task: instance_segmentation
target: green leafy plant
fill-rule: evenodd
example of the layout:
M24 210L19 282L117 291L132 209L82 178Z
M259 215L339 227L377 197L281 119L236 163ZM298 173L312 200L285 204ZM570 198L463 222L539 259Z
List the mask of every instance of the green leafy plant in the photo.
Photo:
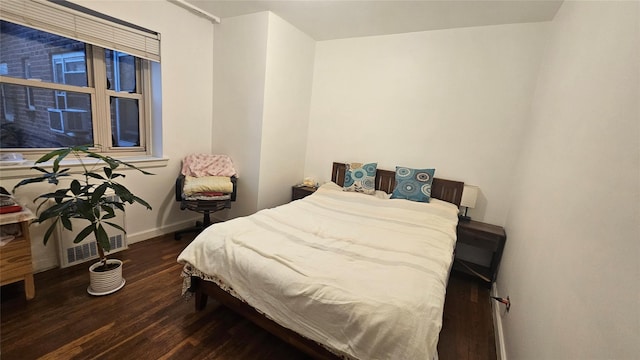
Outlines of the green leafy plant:
M72 219L83 219L90 223L75 236L74 243L79 243L93 233L96 240L98 252L104 271L107 267L107 261L105 253L111 250L110 242L105 227L110 226L126 232L119 224L108 221L116 216L116 211L124 211L126 204L139 203L151 211L151 207L147 202L131 193L126 187L115 180L126 176L116 171L121 167L134 169L146 175L154 175L128 163L90 151L88 146L84 145L53 150L35 161L34 166L54 159L51 170L38 166L31 167L40 172L40 176L25 179L21 181L13 188L14 193L18 187L33 183L47 182L58 186L55 191L39 195L33 202L40 200L36 211L38 216L34 223L42 223L50 219L54 220L46 231L43 242L45 246L60 221L66 230L72 230ZM79 162L83 170L79 176L72 176L69 168L60 169L60 162L70 155L74 156ZM61 180L70 180L68 187L61 186ZM56 203L49 207L43 208L49 199ZM110 189L115 194L115 198L106 191ZM88 158L96 159L90 165Z

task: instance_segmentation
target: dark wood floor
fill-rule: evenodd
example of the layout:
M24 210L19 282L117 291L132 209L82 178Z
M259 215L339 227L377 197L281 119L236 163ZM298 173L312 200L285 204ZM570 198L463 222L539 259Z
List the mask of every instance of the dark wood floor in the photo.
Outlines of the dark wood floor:
M174 241L171 235L130 245L129 249L113 256L124 261L124 276L127 282L123 289L109 296L93 297L87 294L88 276L87 265L80 265L65 269L57 269L35 274L36 298L30 301L25 301L21 282L2 287L0 357L4 360L21 359L235 359L307 359L306 356L227 309L211 302L203 312L194 312L193 300L187 301L181 297L181 267L176 261L176 257L190 239L187 235L179 242ZM453 274L447 291L443 327L438 348L441 360L496 359L496 354L488 290L478 286L473 280Z

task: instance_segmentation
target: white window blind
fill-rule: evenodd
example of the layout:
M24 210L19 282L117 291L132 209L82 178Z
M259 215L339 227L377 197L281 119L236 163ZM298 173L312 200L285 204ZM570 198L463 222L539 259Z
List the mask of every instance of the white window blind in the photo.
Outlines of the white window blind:
M111 21L61 5L46 0L1 0L0 5L0 19L63 36L102 47L123 52L146 59L158 62L160 61L160 34L152 31L145 31L139 28L125 25Z

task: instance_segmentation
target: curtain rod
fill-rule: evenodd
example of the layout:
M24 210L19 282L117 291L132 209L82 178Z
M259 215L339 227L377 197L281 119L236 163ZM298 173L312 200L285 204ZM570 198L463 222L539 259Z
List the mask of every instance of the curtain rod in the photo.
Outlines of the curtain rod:
M205 17L213 22L218 24L221 22L220 18L195 6L189 3L184 0L168 0L180 6L197 14Z

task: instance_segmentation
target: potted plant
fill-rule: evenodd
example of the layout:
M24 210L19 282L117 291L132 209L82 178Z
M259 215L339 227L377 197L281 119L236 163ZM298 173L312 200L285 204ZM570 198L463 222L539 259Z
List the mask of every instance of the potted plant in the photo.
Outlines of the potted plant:
M57 190L39 195L33 202L39 201L35 223L42 223L51 219L52 221L45 234L43 241L46 245L59 222L67 230L72 231L72 219L86 220L88 224L75 236L74 243L79 243L91 235L95 240L100 261L90 267L90 285L87 291L93 295L105 295L121 289L125 282L122 278L122 261L115 259L108 260L104 254L112 249L106 229L108 225L127 233L123 227L111 221L116 215L115 211L124 211L126 204L138 203L150 210L151 206L147 202L131 193L126 187L116 181L119 178L125 178L124 174L116 172L121 166L136 170L146 175L153 175L133 165L113 158L90 151L89 146L83 145L53 150L37 160L32 168L40 172L40 175L20 181L13 189L32 183L48 182L56 185ZM70 155L75 156L82 168L80 176L72 176L69 168L60 169L60 162ZM37 165L54 159L51 168L45 168ZM43 208L48 201L53 199L53 205ZM60 181L70 180L65 188Z

